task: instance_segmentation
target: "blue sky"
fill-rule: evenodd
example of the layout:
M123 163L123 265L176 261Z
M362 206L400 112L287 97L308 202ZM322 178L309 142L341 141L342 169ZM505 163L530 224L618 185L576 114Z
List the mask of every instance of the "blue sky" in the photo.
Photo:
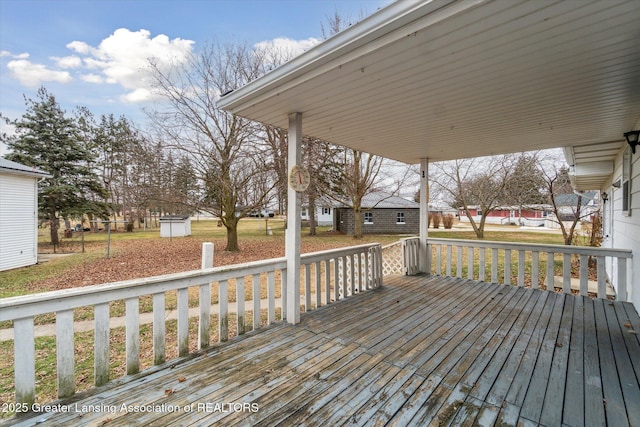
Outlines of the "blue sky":
M336 11L354 22L388 4L390 0L108 0L0 0L0 112L13 120L25 112L24 97L35 99L38 88L44 86L70 115L77 106L86 106L96 115L104 114L125 115L141 126L145 116L141 111L149 95L138 72L148 57L168 52L175 57L195 51L207 42L246 42L252 45L262 42L276 43L297 49L308 47L322 38L321 23ZM3 126L3 131L12 132Z

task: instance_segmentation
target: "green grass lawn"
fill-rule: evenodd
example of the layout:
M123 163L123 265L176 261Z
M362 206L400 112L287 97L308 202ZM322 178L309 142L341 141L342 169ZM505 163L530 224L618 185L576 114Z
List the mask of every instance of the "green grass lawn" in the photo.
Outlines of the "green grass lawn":
M563 239L560 233L551 233L536 232L513 230L514 226L504 226L505 231L485 231L483 240L490 241L510 242L563 245ZM462 239L467 240L479 240L472 230L466 231L436 230L429 229L429 237L436 238Z

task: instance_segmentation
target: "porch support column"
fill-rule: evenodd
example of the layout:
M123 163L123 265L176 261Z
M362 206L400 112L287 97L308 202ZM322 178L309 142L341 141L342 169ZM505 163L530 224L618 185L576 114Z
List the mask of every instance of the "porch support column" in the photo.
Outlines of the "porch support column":
M419 209L420 213L419 224L420 242L419 267L421 272L430 272L430 258L428 255L427 247L428 231L428 205L429 199L428 165L429 163L427 158L422 158L420 166L420 188L419 192L420 204Z
M286 319L288 323L295 324L299 323L300 319L300 264L301 242L301 195L288 186L287 222L286 239L287 277L286 289L287 295ZM288 170L301 162L302 124L302 113L290 113L289 118L288 141Z

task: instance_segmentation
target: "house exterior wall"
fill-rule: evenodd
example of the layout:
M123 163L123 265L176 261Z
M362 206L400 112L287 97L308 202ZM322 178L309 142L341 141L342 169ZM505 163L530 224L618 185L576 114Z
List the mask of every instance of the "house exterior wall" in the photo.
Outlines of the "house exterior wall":
M37 178L0 172L0 271L37 264L37 226L38 216L37 193Z
M640 311L640 149L635 154L631 156L631 163L630 214L624 213L622 208L623 202L623 187L616 188L611 185L604 189L609 195L609 200L605 209L603 246L612 248L631 249L634 257L628 262L627 274L628 278L627 297L634 305L636 310ZM611 183L622 179L623 149L616 158L614 172ZM617 275L617 264L611 260L607 264L610 277L615 279ZM620 285L612 280L615 289Z
M499 209L491 211L486 217L485 223L490 224L497 224L506 225L512 223L520 223L520 218L522 218L522 225L529 226L544 226L545 211L537 210L524 209L520 211L516 210ZM477 223L481 220L481 216L477 214L479 209L471 208L469 210L475 222ZM460 209L459 212L460 221L468 223L469 221L464 209Z
M316 220L316 225L321 226L331 226L334 224L333 215L334 208L325 206L316 206L316 212L315 216ZM309 215L309 211L308 207L303 207L301 213L301 218L303 221L307 221L310 219Z
M371 212L373 220L372 223L363 223L363 234L415 234L419 233L419 209L397 208L377 208L363 211L363 222L364 220L364 212ZM354 234L354 214L352 209L344 208L338 208L336 211L336 222L337 230L346 234ZM404 213L405 223L401 224L397 223L397 213Z

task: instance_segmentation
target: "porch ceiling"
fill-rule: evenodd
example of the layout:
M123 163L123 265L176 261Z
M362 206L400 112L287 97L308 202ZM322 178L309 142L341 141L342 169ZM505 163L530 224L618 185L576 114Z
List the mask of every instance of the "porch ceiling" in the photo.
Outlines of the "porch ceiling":
M331 38L270 73L219 99L220 107L257 121L287 128L288 113L302 112L304 134L408 163L417 163L422 157L437 161L566 146L596 146L604 142L621 145L623 132L630 130L640 118L640 1L628 1L471 1L399 1Z

